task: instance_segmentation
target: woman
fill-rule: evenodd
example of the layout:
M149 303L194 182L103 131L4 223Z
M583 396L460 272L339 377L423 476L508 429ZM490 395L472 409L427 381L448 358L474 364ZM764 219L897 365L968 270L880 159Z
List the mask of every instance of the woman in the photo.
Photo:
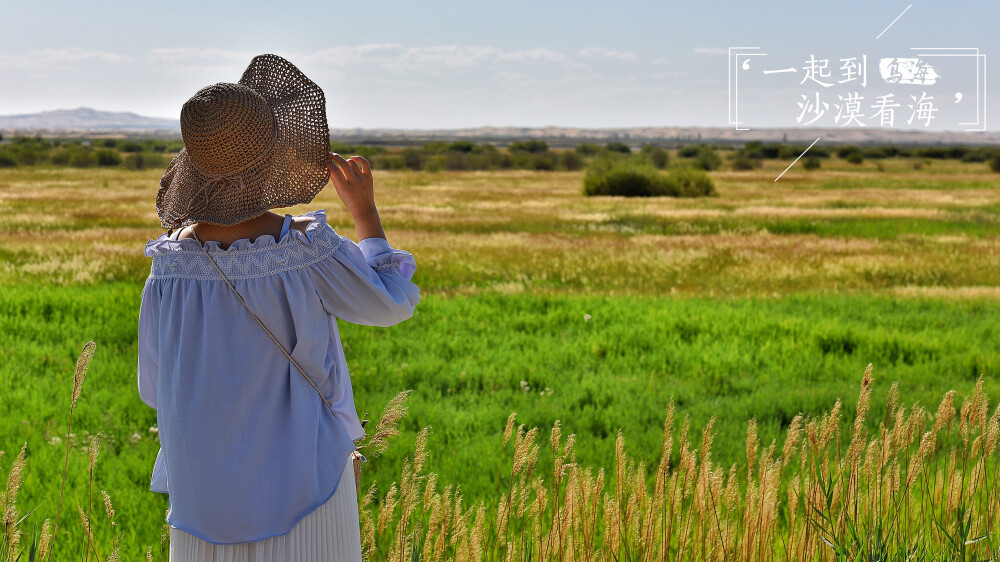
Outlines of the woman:
M167 233L146 244L145 255L153 258L140 309L138 383L141 400L156 409L161 449L154 464L151 490L169 494L170 560L361 560L360 536L352 454L364 431L358 419L336 320L388 327L412 316L420 291L411 281L416 265L411 254L388 245L375 205L371 170L364 158L330 154L324 92L289 62L272 54L255 57L237 84L219 83L200 90L181 109L181 127L185 145L161 178L156 210ZM324 211L280 216L269 209L307 203L331 180L354 220L359 244L328 227Z

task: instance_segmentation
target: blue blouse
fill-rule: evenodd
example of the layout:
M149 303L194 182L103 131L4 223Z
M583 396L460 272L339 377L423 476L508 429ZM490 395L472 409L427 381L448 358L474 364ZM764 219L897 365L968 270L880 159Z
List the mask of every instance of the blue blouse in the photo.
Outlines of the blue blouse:
M207 241L205 247L252 309L318 386L335 410L333 417L310 385L240 303L193 239L171 240L165 234L145 245L145 255L152 258L151 272L144 286L139 317L138 391L143 402L156 409L161 448L154 463L151 490L169 494L169 524L214 544L233 544L256 541L288 533L297 522L332 497L355 442L363 436L337 326L337 318L356 324L390 327L411 317L419 300L419 288L411 281L416 265L411 253L393 248L383 238L369 238L356 243L331 229L322 210L304 214L314 219L302 232L293 228L276 239L270 235L236 241L223 251L218 242Z

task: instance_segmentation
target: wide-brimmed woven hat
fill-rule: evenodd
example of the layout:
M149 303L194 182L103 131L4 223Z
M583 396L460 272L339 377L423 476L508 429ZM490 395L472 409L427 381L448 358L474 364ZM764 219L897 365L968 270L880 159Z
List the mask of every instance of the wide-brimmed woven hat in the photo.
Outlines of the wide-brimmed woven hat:
M238 83L218 83L201 89L183 105L180 121L185 146L171 162L161 180L156 202L157 211L163 228L174 229L200 222L231 225L250 219L272 208L309 203L329 181L329 173L325 165L329 151L329 132L323 91L287 60L272 54L255 56Z

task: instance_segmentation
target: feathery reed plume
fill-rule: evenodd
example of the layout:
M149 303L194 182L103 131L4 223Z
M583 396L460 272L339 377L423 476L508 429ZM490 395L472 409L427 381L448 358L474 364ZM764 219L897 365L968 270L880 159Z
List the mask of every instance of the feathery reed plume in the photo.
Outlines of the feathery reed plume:
M88 453L89 465L88 470L92 479L94 467L100 451L100 435L94 435L92 438L88 448Z
M70 443L69 436L71 432L74 409L82 390L82 386L87 374L90 363L94 356L96 349L96 342L90 341L85 344L77 362L72 389L69 419L67 426L67 433L63 476L61 484L56 516L52 534L55 536L58 526L65 487L68 474L68 466ZM55 549L54 545L49 549L46 561L50 559Z
M2 525L9 532L13 530L18 520L17 501L17 495L22 483L26 452L27 443L24 443L20 452L13 462L9 471L4 493L0 495L0 515L2 515Z
M419 473L422 469L427 457L426 449L427 439L432 427L428 426L421 429L418 433L415 444L415 450L412 473L416 474Z
M512 412L509 416L505 427L503 440L502 445L506 444L511 436L514 425L515 418L516 416L516 412Z
M374 431L365 443L357 446L357 449L367 448L366 455L374 458L387 451L389 439L400 434L398 423L408 412L406 402L412 390L406 390L399 393L388 402Z
M83 383L86 377L90 362L93 358L96 347L94 340L86 343L78 359L74 376L71 405L75 406L81 393Z
M109 494L105 490L101 490L101 494L103 499L106 511L107 516L109 520L113 521L115 514Z
M52 539L53 538L51 525L49 519L45 519L43 523L42 530L39 538L39 542L37 554L37 560L45 560L48 554Z
M463 513L458 492L447 485L439 495L440 480L435 474L419 475L415 471L426 463L405 461L398 502L395 484L382 503L376 532L373 518L362 533L365 557L374 560L485 560L590 561L615 559L646 562L865 559L951 559L963 548L967 559L991 559L995 554L986 538L1000 515L1000 460L985 461L1000 444L1000 406L989 416L983 383L955 412L954 393L947 394L935 420L918 404L909 411L900 406L897 384L888 392L886 417L870 421L874 377L868 365L862 380L850 441L841 449L842 402L838 399L825 414L793 417L780 450L775 440L763 447L755 419L747 422L747 469L735 463L727 472L712 465L714 418L702 429L700 445L691 438L691 421L686 415L680 431L677 466L672 468L674 408L668 408L652 492L646 488L646 462L629 455L623 430L615 436L613 487L605 488L605 471L577 465L572 434L563 446L563 423L554 423L549 438L553 464L550 482L533 473L538 456L537 429L515 424L515 415L508 417L500 450L513 437L512 470L492 509L482 504ZM948 440L947 429L957 412L961 430ZM361 504L364 512L375 497L372 489ZM426 438L420 437L416 449L426 448Z
M21 533L18 527L19 521L17 506L17 494L22 483L27 443L25 443L17 457L12 464L8 476L5 489L0 492L0 525L3 532L0 536L0 559L7 560L15 560L19 558L18 552L21 538Z
M934 432L939 432L951 423L955 414L954 401L955 390L949 390L945 395L942 401L939 405L935 418L935 423L933 428Z
M87 515L82 508L82 506L78 505L78 512L85 535L88 539L88 545L87 554L89 557L89 544L93 542L93 537L91 525L90 520Z
M782 467L787 466L791 461L802 436L803 418L801 412L793 418L786 432L786 437L782 453Z
M752 471L759 446L758 438L757 423L755 418L752 418L748 423L746 444L745 449L747 458L748 482L752 480Z

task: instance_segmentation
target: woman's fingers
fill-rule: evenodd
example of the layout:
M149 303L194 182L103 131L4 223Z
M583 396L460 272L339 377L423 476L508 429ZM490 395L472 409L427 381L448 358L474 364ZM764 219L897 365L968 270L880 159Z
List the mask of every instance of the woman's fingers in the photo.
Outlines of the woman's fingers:
M360 156L355 156L350 160L360 163L361 167L361 172L366 175L371 174L370 164L365 158L359 155Z
M330 153L330 158L326 164L330 172L330 176L334 183L348 183L349 179L345 174L343 168L338 164L337 157L342 161L345 159L334 153Z

